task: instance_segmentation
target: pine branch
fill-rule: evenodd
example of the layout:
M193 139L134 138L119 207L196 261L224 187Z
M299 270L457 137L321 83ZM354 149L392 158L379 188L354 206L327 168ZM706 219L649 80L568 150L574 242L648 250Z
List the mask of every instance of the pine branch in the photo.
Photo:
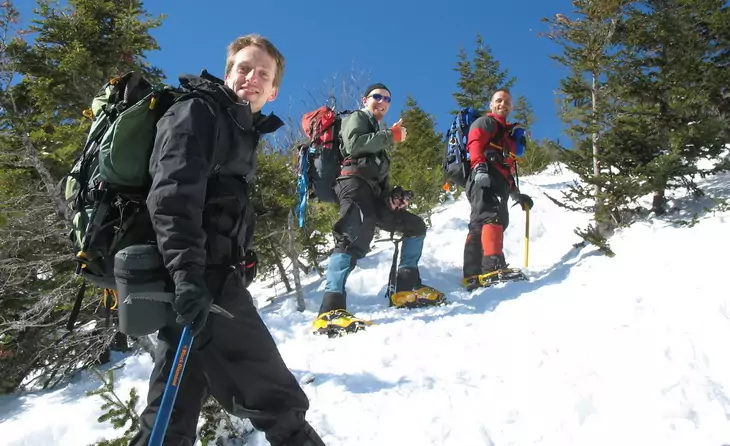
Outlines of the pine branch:
M607 256L612 258L616 255L611 249L607 239L596 226L590 224L584 231L579 228L574 229L574 233L583 239L587 243L597 246L599 250Z
M229 442L233 443L231 440L237 439L246 445L246 436L254 431L250 422L245 423L244 420L234 419L214 398L210 398L204 403L201 414L203 419L203 424L198 434L202 446L211 446Z
M128 444L139 428L139 417L136 412L135 408L139 400L139 396L134 386L130 391L127 402L123 402L119 396L115 393L114 378L114 369L109 369L104 375L92 366L91 370L102 382L102 386L98 389L86 392L86 396L97 396L101 398L103 402L100 409L105 412L97 418L97 422L102 423L110 422L115 429L121 429L128 424L130 424L119 438L97 442L94 446L114 446Z
M559 201L558 199L554 198L547 193L543 192L544 195L552 202L556 205L562 208L575 212L583 212L587 209L581 207L576 206L569 204L566 199L566 202ZM561 193L566 197L568 195L564 192Z

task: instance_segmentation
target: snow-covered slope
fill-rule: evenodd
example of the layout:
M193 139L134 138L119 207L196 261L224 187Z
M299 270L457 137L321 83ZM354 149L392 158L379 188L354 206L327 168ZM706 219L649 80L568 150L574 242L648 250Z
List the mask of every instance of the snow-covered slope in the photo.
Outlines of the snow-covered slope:
M312 373L314 381L303 386L312 401L308 418L328 445L518 445L601 446L656 445L719 446L730 441L730 294L726 286L726 253L730 251L730 211L702 212L708 201L694 205L700 219L692 228L671 224L677 215L638 224L618 233L610 242L616 258L602 257L594 247L572 248L578 240L572 229L586 224L589 217L557 207L542 192L557 196L572 178L571 173L552 169L540 175L522 178L522 190L535 198L530 227L529 282L515 282L469 293L460 289L462 253L469 208L464 198L439 208L427 237L420 270L425 281L445 292L452 303L444 307L414 310L390 309L383 297L393 250L392 242L380 243L352 274L348 283L349 310L376 323L366 331L334 340L311 335L311 323L318 309L324 282L313 276L304 281L308 309L299 314L293 298L278 297L259 308L292 371L299 377ZM98 387L99 381L85 373L75 383L51 392L0 399L0 445L83 445L119 435L110 426L96 423L100 404L95 398L82 398L84 391ZM138 409L142 410L151 360L147 355L117 358L126 364L116 383L121 396L135 385L143 396ZM506 234L505 251L511 266L524 266L525 214L512 207L510 226ZM730 174L701 180L712 195L730 198ZM273 289L257 283L252 291L264 303ZM256 435L253 444L268 444Z

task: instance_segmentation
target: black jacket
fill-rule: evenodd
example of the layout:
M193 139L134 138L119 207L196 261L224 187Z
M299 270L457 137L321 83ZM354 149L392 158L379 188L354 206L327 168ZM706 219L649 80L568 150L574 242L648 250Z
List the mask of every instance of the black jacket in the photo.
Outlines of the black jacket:
M173 104L159 120L149 170L153 182L147 198L147 205L161 254L165 265L174 278L180 273L202 275L207 267L239 263L243 258L244 251L251 248L254 219L253 208L249 202L249 190L256 173L256 150L260 135L276 131L284 124L276 115L253 114L248 103L238 102L233 92L218 79L204 71L200 76L185 76L180 78L181 87L197 92Z

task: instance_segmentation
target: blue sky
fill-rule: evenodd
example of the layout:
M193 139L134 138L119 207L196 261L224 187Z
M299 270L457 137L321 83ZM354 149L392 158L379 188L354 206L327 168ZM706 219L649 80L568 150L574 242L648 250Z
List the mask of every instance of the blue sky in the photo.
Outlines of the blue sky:
M386 120L394 123L404 104L405 96L409 93L424 110L435 117L439 131L444 131L451 120L447 113L457 107L452 95L457 88L458 74L453 71L460 45L471 52L475 45L476 34L480 32L505 70L518 79L512 93L527 96L534 108L537 120L531 130L534 138L560 138L562 144L569 145L556 111L554 92L566 70L548 57L559 52L559 47L537 33L547 31L547 26L539 20L559 12L569 14L572 9L571 0L481 1L416 0L379 2L321 0L313 1L278 0L264 1L208 0L204 2L187 0L156 0L144 2L145 7L154 15L165 13L167 17L162 27L152 31L162 50L149 54L150 61L164 70L170 82L176 82L180 73L198 73L204 68L222 77L227 44L239 35L255 32L270 38L288 58L284 82L279 98L264 109L298 121L303 111L312 104L308 91L321 91L328 79L350 75L353 71L369 73L369 80L383 82L390 88L394 100ZM22 0L17 3L23 13L29 13L35 2Z

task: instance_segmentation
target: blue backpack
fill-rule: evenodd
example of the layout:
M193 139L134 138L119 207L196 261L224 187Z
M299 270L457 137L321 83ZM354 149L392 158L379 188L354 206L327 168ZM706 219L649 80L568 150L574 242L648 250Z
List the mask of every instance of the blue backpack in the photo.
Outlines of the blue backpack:
M446 136L446 145L443 166L445 181L444 190L448 188L449 182L458 186L465 187L470 174L471 169L469 153L467 149L468 135L471 124L483 115L469 107L460 110L454 118ZM511 131L511 138L515 140L514 155L517 159L524 157L528 135L524 129L519 127ZM497 131L491 141L499 141L502 137L504 128L497 123Z
M454 118L451 125L446 134L446 145L443 166L445 180L447 184L452 183L464 188L470 173L470 169L469 156L467 148L467 141L470 125L482 115L471 107L460 110Z

